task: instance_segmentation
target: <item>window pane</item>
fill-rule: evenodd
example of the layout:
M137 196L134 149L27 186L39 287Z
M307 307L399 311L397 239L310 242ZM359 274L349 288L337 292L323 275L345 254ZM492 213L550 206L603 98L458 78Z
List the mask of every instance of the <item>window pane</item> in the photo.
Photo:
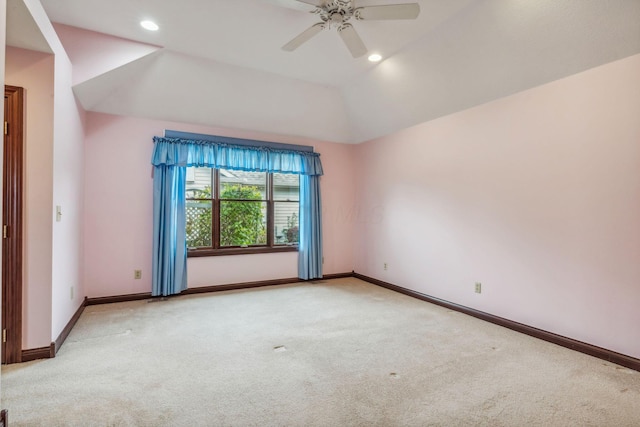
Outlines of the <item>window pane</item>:
M265 245L267 241L266 230L266 203L261 201L220 201L220 244L222 247L227 246L238 246Z
M211 189L211 185L212 168L205 168L187 167L186 197L187 199L194 198L205 198L210 199L212 195Z
M299 215L299 202L274 202L274 228L275 244L297 244L299 240L299 225L298 221Z
M273 173L273 200L282 200L299 201L299 175L293 174L287 174Z
M186 200L186 240L188 248L207 247L211 247L212 243L212 206L211 201L200 201Z
M266 172L261 172L229 171L231 170L220 169L220 199L266 200Z

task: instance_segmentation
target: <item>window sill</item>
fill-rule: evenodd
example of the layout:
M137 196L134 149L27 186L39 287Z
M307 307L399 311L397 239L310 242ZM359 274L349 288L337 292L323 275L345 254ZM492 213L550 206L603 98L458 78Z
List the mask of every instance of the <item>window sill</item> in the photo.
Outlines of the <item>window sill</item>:
M298 245L293 246L256 247L238 248L206 249L196 249L188 250L187 255L188 258L197 257L222 256L234 255L257 254L269 253L288 252L298 252Z

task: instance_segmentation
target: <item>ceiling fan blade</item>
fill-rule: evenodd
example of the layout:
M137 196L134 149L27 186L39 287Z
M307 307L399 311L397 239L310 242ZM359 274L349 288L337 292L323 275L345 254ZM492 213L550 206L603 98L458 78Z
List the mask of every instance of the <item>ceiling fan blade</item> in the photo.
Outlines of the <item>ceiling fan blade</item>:
M314 10L316 6L310 3L297 1L298 0L266 0L269 2L282 7L286 8L300 11L305 12L310 12Z
M416 19L420 12L420 6L416 3L412 3L408 4L398 4L390 5L370 6L358 8L353 12L357 20L385 20L408 19Z
M340 36L351 53L354 58L357 58L367 53L367 49L363 42L351 24L345 24L338 28L338 32Z
M320 7L327 1L325 0L296 0L296 1L304 3L315 6L316 7Z
M292 51L296 49L301 45L306 42L325 28L325 23L317 23L312 26L300 34L283 46L282 45L282 50L288 51Z

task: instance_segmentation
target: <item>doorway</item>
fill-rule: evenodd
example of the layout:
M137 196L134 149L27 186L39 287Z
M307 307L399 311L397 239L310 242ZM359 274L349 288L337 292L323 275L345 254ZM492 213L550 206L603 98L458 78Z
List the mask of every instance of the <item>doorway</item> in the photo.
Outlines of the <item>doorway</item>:
M24 88L5 85L4 108L4 127L2 213L2 364L21 362L22 356L22 312L23 228L22 219L23 197L23 162L24 108Z

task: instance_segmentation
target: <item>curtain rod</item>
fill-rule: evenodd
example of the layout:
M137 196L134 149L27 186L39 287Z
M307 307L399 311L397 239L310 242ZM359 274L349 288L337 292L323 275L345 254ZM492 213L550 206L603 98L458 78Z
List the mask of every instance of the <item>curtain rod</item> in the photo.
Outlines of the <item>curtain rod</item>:
M171 130L164 130L164 137L171 138L191 139L218 142L223 142L231 144L272 148L276 149L309 152L314 152L313 146L289 144L275 142L254 140L212 135L186 132Z

